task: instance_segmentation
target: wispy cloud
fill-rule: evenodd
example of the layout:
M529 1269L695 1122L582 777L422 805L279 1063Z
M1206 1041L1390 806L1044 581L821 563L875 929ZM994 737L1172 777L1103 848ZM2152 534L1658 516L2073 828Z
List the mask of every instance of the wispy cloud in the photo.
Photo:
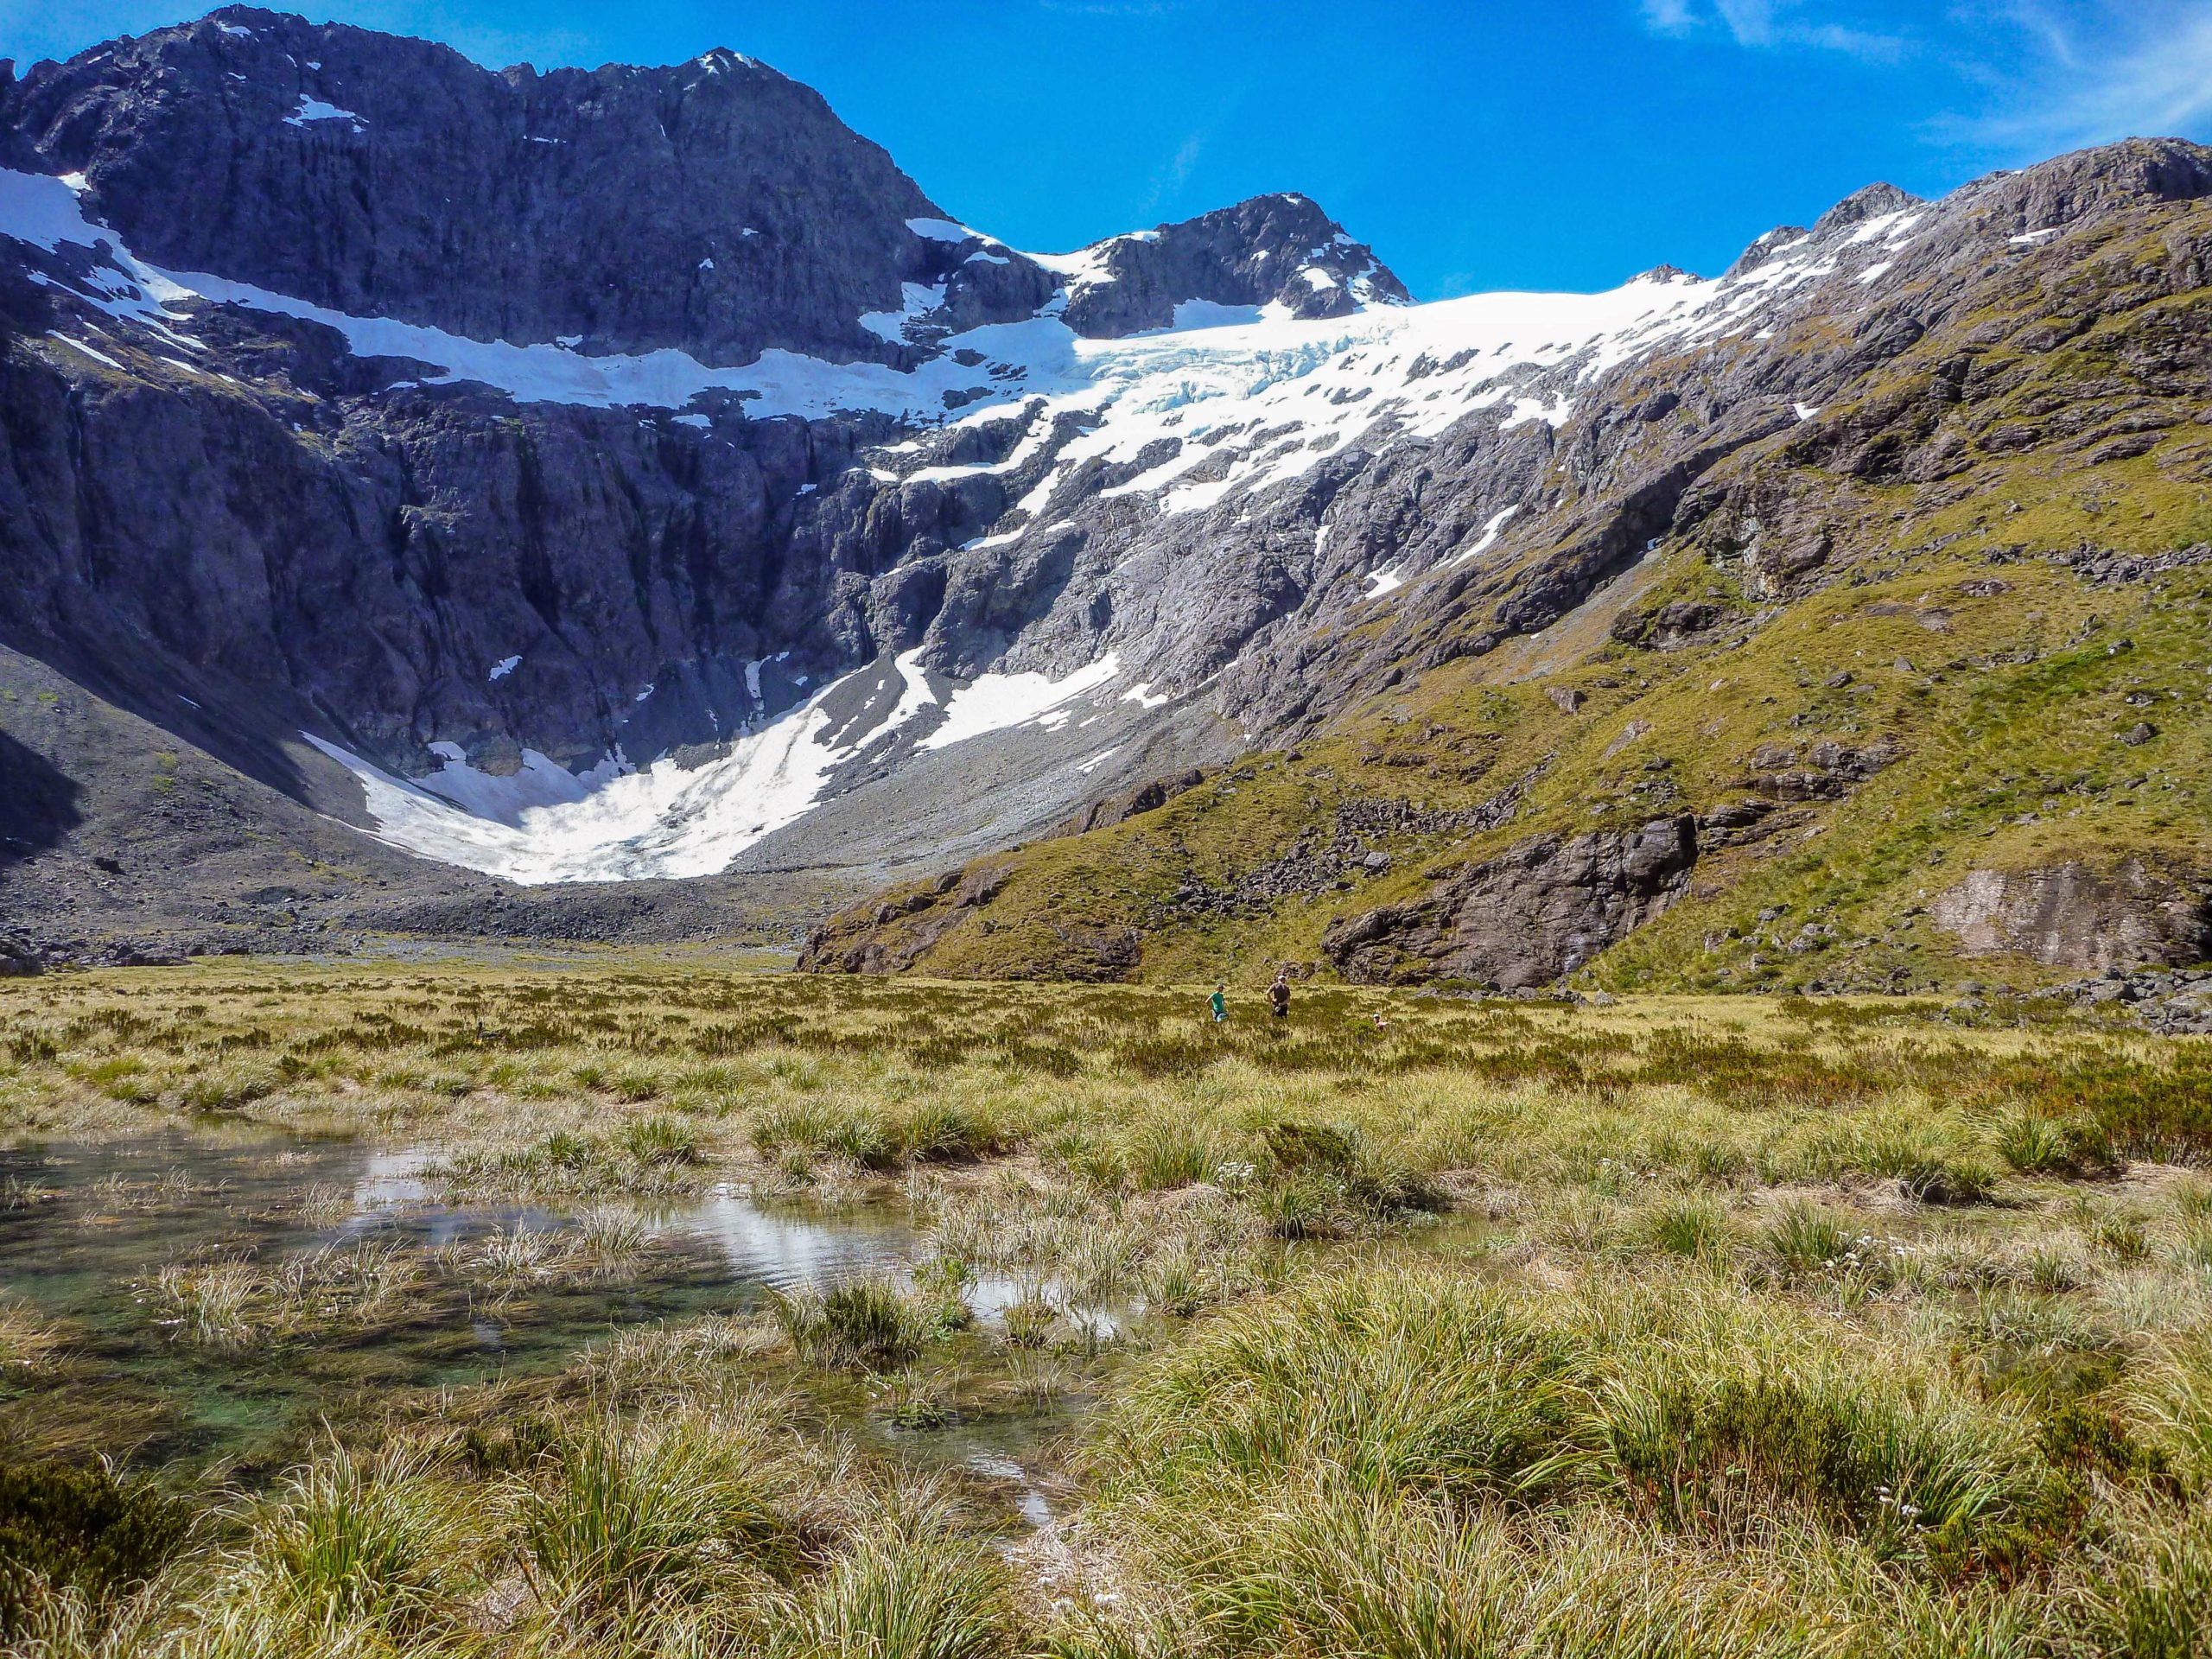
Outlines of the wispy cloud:
M1141 215L1150 216L1176 205L1203 155L1212 133L1211 125L1190 132L1183 138L1172 156L1155 170L1137 209Z
M1803 0L1639 0L1644 23L1653 32L1677 38L1707 37L1727 40L1746 48L1808 48L1834 51L1875 61L1894 61L1904 54L1907 41L1898 35L1816 15L1820 10Z
M1647 25L1656 32L1671 35L1681 35L1693 31L1696 23L1696 17L1689 0L1642 0L1642 8Z
M1981 107L1936 123L1938 137L2037 156L2127 137L2202 134L2212 128L2212 0L2012 0L1995 9L1988 20L2007 31L2005 58L1974 77L1987 89Z

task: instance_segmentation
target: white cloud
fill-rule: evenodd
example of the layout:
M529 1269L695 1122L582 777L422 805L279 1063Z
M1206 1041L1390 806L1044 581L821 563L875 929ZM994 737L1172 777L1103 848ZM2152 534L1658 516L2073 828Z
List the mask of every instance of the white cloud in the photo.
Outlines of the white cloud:
M2201 134L2212 125L2212 0L2129 0L2128 4L2017 3L2005 7L2001 17L2012 25L2012 59L1977 77L1991 88L1990 102L1980 111L1938 124L1938 130L1954 137L2037 156L2126 137Z
M1654 32L1682 39L1709 34L1748 48L1802 47L1834 51L1878 61L1891 61L1902 55L1905 43L1901 37L1808 14L1821 10L1808 0L1640 0L1644 24Z
M1776 24L1771 0L1713 0L1715 10L1738 42L1744 45L1767 45L1774 43Z

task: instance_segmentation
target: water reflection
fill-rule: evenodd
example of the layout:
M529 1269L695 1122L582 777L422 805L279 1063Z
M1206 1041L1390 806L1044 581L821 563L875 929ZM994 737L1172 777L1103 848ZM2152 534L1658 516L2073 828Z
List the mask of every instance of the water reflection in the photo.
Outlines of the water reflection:
M823 1288L861 1273L906 1267L918 1258L922 1245L910 1225L876 1212L853 1211L825 1216L780 1209L772 1213L732 1189L718 1188L701 1203L662 1211L659 1218L664 1231L687 1234L713 1243L719 1250L732 1278L786 1290Z
M176 1263L251 1262L252 1284L278 1285L289 1263L334 1247L422 1255L480 1244L499 1254L499 1236L569 1230L592 1204L442 1204L423 1176L430 1152L266 1136L172 1135L121 1143L0 1150L0 1295L65 1325L81 1363L11 1399L0 1387L0 1431L11 1431L20 1414L41 1440L98 1446L103 1423L126 1408L143 1444L160 1455L205 1459L251 1455L320 1419L334 1393L356 1398L361 1388L444 1387L551 1371L620 1326L753 1308L763 1288L823 1287L861 1272L903 1272L925 1248L907 1220L876 1211L812 1211L764 1206L728 1188L652 1214L653 1245L620 1274L534 1275L527 1250L490 1269L443 1257L371 1319L317 1318L318 1297L301 1318L271 1314L264 1331L241 1344L187 1341L161 1278Z

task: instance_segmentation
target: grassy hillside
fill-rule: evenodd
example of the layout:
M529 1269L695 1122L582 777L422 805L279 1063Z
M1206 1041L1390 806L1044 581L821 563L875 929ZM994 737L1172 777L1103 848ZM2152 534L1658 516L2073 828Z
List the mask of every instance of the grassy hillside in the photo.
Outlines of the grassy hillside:
M1912 987L1963 978L2026 984L2063 971L2014 954L1966 963L1927 906L1970 869L2138 868L2178 893L2202 893L2212 868L2212 444L2199 417L2212 305L2189 257L2212 233L2212 210L2196 206L2110 223L2056 268L2000 272L1908 351L1852 382L1854 391L1791 429L1738 451L1698 483L1656 549L1543 632L1421 672L1412 664L1289 752L1254 754L1164 806L1104 830L1003 855L943 895L910 887L843 912L822 935L819 962L969 977L1253 978L1285 962L1326 969L1321 938L1332 919L1421 897L1440 878L1536 836L1629 829L1663 815L1764 808L1755 838L1709 837L1689 888L1659 922L1613 947L1585 976L1614 988ZM1805 775L1821 743L1887 760L1863 779ZM1485 626L1484 615L1457 611L1436 624L1446 643ZM1348 615L1346 635L1381 626L1385 603ZM1800 324L1799 351L1836 350L1818 326ZM1656 388L1681 365L1648 366Z
M1925 916L1927 899L1967 868L2025 868L2077 860L2100 868L2141 856L2190 880L2212 868L2212 727L2205 642L2212 621L2212 566L2107 590L2041 559L1996 564L1953 558L1831 588L1797 602L1740 643L1658 652L1609 643L1560 671L1516 681L1485 658L1449 665L1367 704L1295 752L1254 755L1155 810L1083 836L1040 843L993 861L1003 880L988 904L968 908L918 960L930 973L971 977L1094 976L1102 939L1130 927L1144 935L1140 976L1151 981L1254 976L1283 961L1319 963L1321 931L1335 915L1421 892L1440 865L1467 863L1546 830L1572 835L1772 795L1747 785L1769 745L1802 755L1821 743L1894 745L1900 755L1845 799L1785 801L1786 830L1700 861L1688 899L1606 957L1594 978L1615 988L1926 984L1967 971ZM1325 849L1345 836L1390 859L1387 872L1318 868L1300 876L1307 892L1268 892L1266 873L1301 847ZM1493 830L1423 833L1421 823L1501 800L1519 802ZM1664 586L1739 601L1694 555L1669 558ZM2036 964L1997 959L1970 969L1984 980L2033 982ZM1795 938L1808 923L1834 930L1818 950L1789 954L1777 924ZM1547 696L1554 688L1582 694L1573 715ZM889 934L936 919L927 909L890 925ZM2145 741L2123 741L2141 723L2158 728Z

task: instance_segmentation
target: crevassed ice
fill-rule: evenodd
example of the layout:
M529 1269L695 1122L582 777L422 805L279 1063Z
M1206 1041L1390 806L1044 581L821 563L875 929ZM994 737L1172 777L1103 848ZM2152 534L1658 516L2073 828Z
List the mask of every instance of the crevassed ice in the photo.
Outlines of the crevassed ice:
M1142 480L1167 512L1204 511L1230 494L1286 482L1385 423L1392 436L1433 437L1471 413L1499 408L1501 423L1568 419L1573 401L1564 391L1639 354L1731 327L1775 296L1834 268L1795 244L1735 283L1644 278L1601 295L1492 293L1416 306L1373 306L1336 319L1299 321L1281 307L1235 308L1185 302L1170 331L1109 341L1079 339L1054 315L976 328L946 340L944 353L907 372L874 363L834 363L775 349L740 367L707 366L682 351L584 356L562 344L480 340L391 319L358 317L214 275L168 271L134 258L113 232L84 220L74 194L59 180L0 172L0 230L43 245L106 244L126 284L85 293L87 302L152 327L175 321L163 308L201 297L309 319L338 329L357 355L412 358L437 365L426 382L480 381L522 401L681 410L702 391L737 392L754 414L818 416L845 410L880 410L925 426L947 423L946 393L961 393L962 421L1033 404L1022 453L976 471L1012 470L1047 443L1060 413L1083 410L1093 429L1059 448L1050 469L1020 504L1036 522L1058 486L1090 459L1128 460L1165 435L1185 439L1180 453ZM888 339L943 302L940 289L909 284L899 311L869 315L862 323ZM1072 287L1100 276L1107 244L1043 261ZM1226 471L1200 485L1182 476L1216 453ZM915 220L917 235L974 234L949 220ZM963 368L952 355L963 347L982 354L988 369ZM1202 443L1233 429L1251 442ZM922 475L949 479L969 470L931 467ZM1552 377L1541 392L1526 384L1533 374Z

